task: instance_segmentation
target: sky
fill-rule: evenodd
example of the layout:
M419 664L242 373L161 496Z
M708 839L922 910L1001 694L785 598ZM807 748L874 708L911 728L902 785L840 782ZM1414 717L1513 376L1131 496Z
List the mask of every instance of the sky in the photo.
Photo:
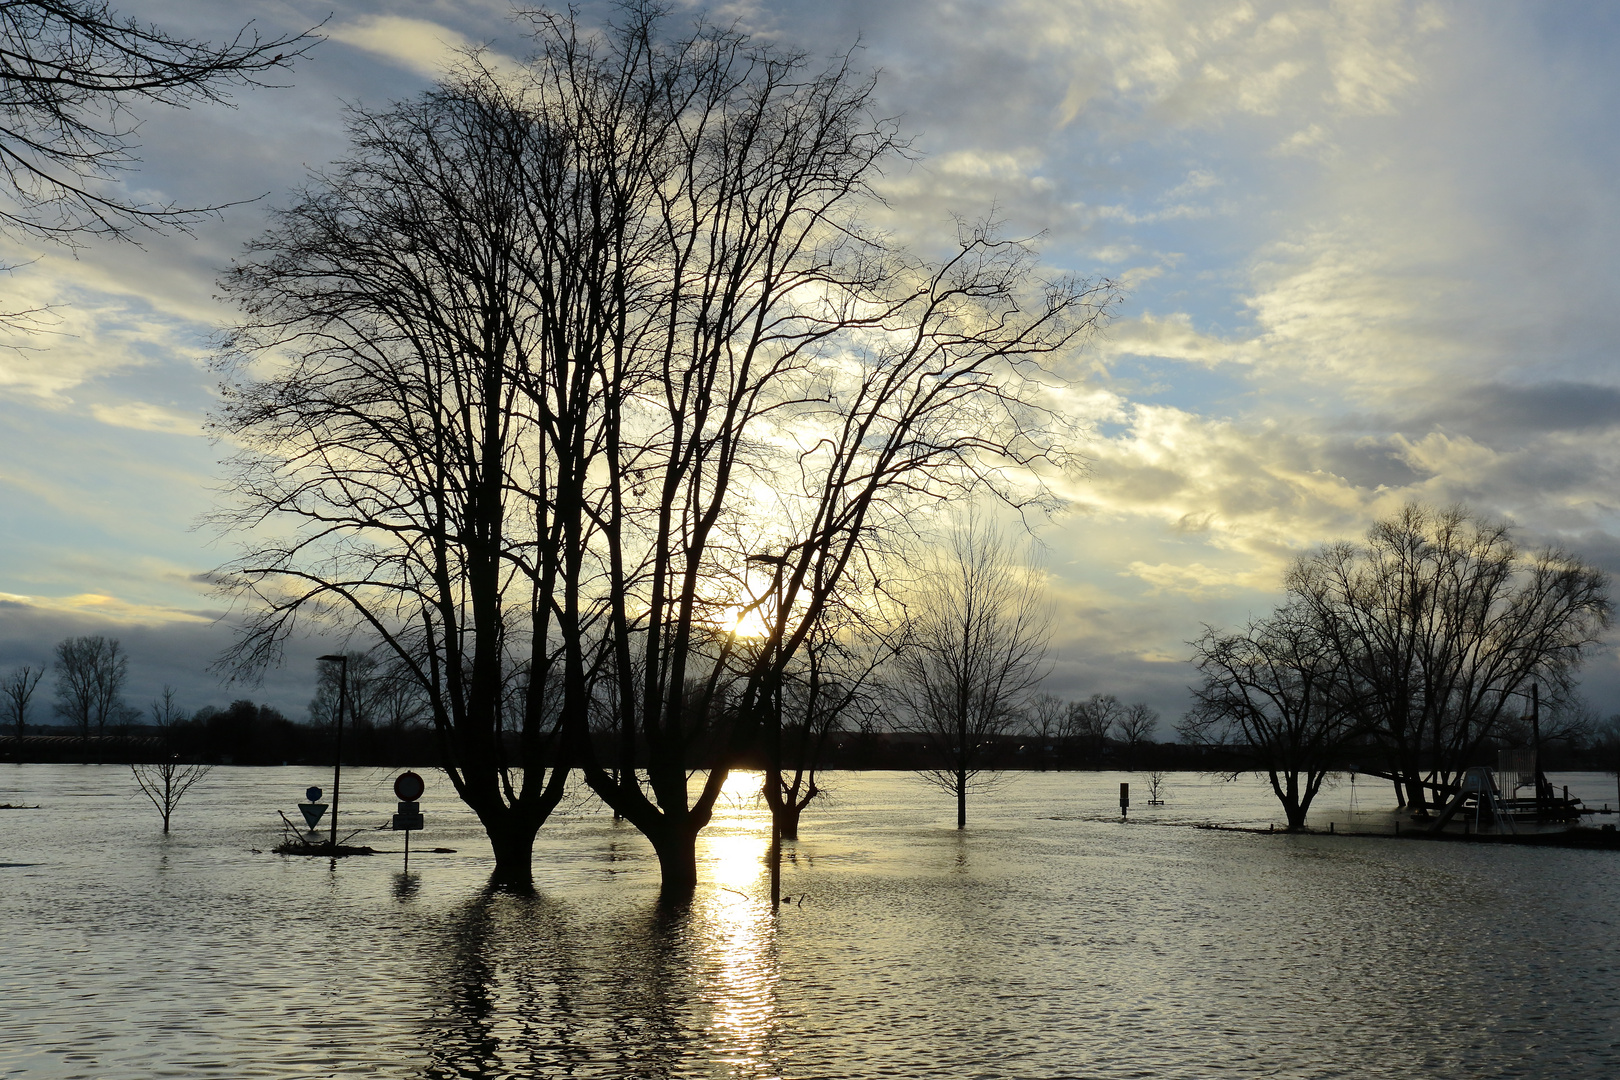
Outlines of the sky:
M1514 522L1525 545L1558 544L1613 573L1620 570L1620 375L1611 356L1620 337L1620 141L1619 8L1603 3L1223 3L1212 0L675 4L676 21L700 12L816 58L857 47L857 63L878 73L879 102L913 140L916 161L889 163L871 218L922 253L954 241L953 217L999 216L1008 234L1037 236L1047 268L1119 281L1124 297L1106 331L1063 364L1088 470L1063 486L1069 509L1039 531L1055 614L1048 691L1068 699L1106 692L1159 709L1164 737L1189 704L1190 646L1204 624L1229 627L1275 607L1288 561L1325 542L1355 537L1409 500L1466 506ZM296 186L345 150L344 107L377 107L418 94L469 44L512 58L527 51L522 26L499 1L209 4L149 0L117 9L187 37L226 38L250 17L267 34L325 24L321 42L276 89L239 93L235 107L144 111L139 165L125 187L156 202L237 203L190 234L61 250L1 237L11 307L55 305L49 330L0 353L0 670L48 662L56 640L79 632L117 635L130 652L130 702L141 705L170 683L188 709L247 695L302 718L325 641L298 641L260 686L229 685L210 666L230 643L229 605L205 581L234 549L203 522L220 487L222 449L201 434L217 395L209 344L233 312L215 299L217 276ZM1587 662L1582 691L1600 713L1620 712L1620 654L1609 644Z

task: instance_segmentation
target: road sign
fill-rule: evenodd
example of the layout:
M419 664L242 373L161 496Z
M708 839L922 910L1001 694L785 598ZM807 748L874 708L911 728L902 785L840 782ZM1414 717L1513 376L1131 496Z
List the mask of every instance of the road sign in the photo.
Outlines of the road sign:
M418 812L414 812L415 803L400 803L400 812L395 814L392 819L392 830L397 831L421 831L424 827L424 817ZM407 811L406 807L411 807L412 811Z
M306 789L306 801L310 803L315 803L321 800L323 792L321 788L316 786L312 786Z
M394 785L394 791L398 799L408 802L414 802L420 799L425 790L425 783L422 777L413 771L407 771L396 778Z
M315 829L327 808L327 804L312 801L310 802L297 804L311 830ZM312 791L319 795L319 789L315 787Z

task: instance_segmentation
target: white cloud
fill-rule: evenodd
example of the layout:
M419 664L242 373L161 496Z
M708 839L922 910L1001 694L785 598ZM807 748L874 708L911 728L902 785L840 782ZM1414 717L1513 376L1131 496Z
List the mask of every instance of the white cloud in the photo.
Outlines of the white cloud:
M337 24L325 32L333 39L376 54L430 79L439 77L461 60L473 44L464 34L428 20L390 15L373 14Z
M95 419L107 424L138 430L187 435L199 435L202 431L202 418L197 415L146 402L129 401L115 404L94 403L90 409Z
M78 616L98 622L152 624L188 623L193 624L211 624L216 620L211 616L168 606L137 602L99 593L85 593L62 597L36 597L0 592L0 604L11 605L37 613Z

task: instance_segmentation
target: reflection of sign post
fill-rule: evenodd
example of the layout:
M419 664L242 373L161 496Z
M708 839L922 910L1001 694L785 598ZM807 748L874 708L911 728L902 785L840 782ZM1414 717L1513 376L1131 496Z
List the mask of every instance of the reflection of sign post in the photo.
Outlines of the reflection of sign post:
M397 812L392 819L392 830L405 832L405 869L408 873L410 831L423 829L424 821L418 802L425 789L425 783L422 777L413 771L407 771L395 779L394 790L399 800Z
M1130 804L1129 797L1129 785L1127 781L1120 784L1120 806L1122 818L1128 817L1128 808Z
M300 810L309 828L313 832L327 808L327 804L319 801L322 794L322 788L312 786L306 790L306 802L298 804Z

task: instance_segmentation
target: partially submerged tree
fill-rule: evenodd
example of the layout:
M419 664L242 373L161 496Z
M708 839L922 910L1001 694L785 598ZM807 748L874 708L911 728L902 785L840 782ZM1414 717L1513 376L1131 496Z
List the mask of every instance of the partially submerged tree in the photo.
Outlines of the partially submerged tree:
M1179 733L1191 743L1224 748L1265 773L1284 810L1290 831L1303 828L1312 802L1330 771L1342 766L1341 751L1357 731L1355 691L1348 662L1316 628L1306 612L1288 607L1235 633L1223 633L1209 627L1194 644L1194 662L1204 680L1193 690L1196 704L1179 726Z
M32 697L44 672L43 668L37 668L31 665L24 665L7 675L0 682L0 705L4 706L4 721L13 726L17 737L24 736Z
M1013 561L1000 531L982 519L968 518L954 528L942 553L921 567L921 575L908 594L906 623L892 671L891 687L915 729L927 735L931 765L920 773L924 780L953 796L958 830L966 828L968 797L995 780L984 773L986 762L1006 733L1013 729L1044 675L1049 616L1038 573Z
M316 178L224 283L249 317L234 333L225 361L232 375L218 430L237 443L235 505L223 511L225 526L256 531L243 554L223 571L222 582L246 602L251 616L229 662L251 672L273 662L302 617L355 628L376 639L419 689L431 712L447 776L491 837L497 882L528 885L534 834L563 796L566 763L552 681L552 607L541 552L560 542L545 520L533 426L517 408L524 357L544 350L530 280L545 240L530 219L527 174L550 149L534 119L477 82L449 85L384 112L351 117L352 156ZM251 366L262 358L272 365L264 378Z
M1526 553L1513 540L1510 527L1458 507L1441 510L1413 503L1392 518L1374 524L1363 544L1335 543L1298 560L1286 579L1292 607L1342 665L1354 689L1358 722L1379 747L1409 806L1424 812L1430 795L1424 784L1450 785L1472 764L1503 724L1525 710L1532 684L1558 695L1568 691L1581 662L1609 626L1611 615L1607 575L1567 552L1550 548Z
M1033 280L1033 253L986 230L965 230L956 256L935 267L888 249L857 217L878 163L898 148L891 124L871 115L871 86L840 59L818 72L796 57L709 25L672 40L652 5L630 5L621 24L593 36L568 16L534 15L540 55L522 75L477 66L414 102L354 118L354 156L317 182L226 283L250 316L232 342L238 358L288 357L267 379L242 363L220 429L242 445L237 525L301 521L282 543L256 546L225 574L256 611L236 658L250 666L270 660L300 611L348 612L411 667L432 703L454 783L491 832L500 875L526 879L533 833L561 793L561 771L544 782L542 763L577 765L594 791L654 844L668 896L695 885L695 846L736 755L757 741L801 649L842 583L918 501L969 489L1064 454L1039 358L1071 343L1107 313L1112 285ZM745 588L750 556L770 555L774 588L764 647L742 649L729 624L736 607L758 602ZM688 784L695 767L709 766L695 796Z
M169 833L172 814L184 795L211 771L211 765L180 761L173 739L174 726L187 718L176 706L174 688L165 685L160 701L151 703L151 714L155 725L160 729L163 759L156 763L131 764L131 768L136 782L161 815L164 835Z
M104 735L108 721L121 718L124 711L122 692L128 673L128 658L118 639L94 634L65 639L56 646L56 712L76 726L82 738L88 738L93 726L98 735Z
M781 697L784 708L780 730L766 733L779 741L766 767L765 798L783 839L797 839L802 812L824 791L816 780L828 741L853 724L858 732L874 726L881 708L875 676L892 648L885 628L875 627L851 606L833 605L805 638L795 664L787 671Z

